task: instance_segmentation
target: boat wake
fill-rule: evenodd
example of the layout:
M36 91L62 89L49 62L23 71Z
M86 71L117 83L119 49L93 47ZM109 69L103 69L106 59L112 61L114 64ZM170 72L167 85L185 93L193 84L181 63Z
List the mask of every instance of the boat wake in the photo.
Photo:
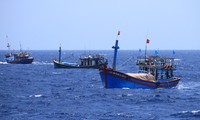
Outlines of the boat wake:
M9 64L6 62L0 61L0 64Z
M45 61L39 62L36 61L31 64L38 65L54 65L52 64L54 63Z
M191 89L195 89L200 87L200 83L196 82L190 82L188 83L183 83L185 84L182 83L178 84L177 88L180 89L188 90Z

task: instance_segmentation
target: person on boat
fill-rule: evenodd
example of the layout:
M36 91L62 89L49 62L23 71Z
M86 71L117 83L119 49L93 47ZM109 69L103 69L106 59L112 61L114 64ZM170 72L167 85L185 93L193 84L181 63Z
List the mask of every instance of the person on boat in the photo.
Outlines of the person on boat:
M171 64L168 66L170 67L170 71L171 77L174 77L173 72L173 65Z

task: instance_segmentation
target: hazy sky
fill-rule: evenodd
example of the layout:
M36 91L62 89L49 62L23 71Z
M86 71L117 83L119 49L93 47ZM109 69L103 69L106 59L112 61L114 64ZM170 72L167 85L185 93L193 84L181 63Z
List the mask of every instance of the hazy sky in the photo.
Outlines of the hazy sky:
M38 50L57 50L61 42L62 48L68 50L111 50L112 45L113 46L117 36L117 31L120 30L121 34L119 37L119 45L121 49L138 50L139 48L144 49L147 36L151 40L148 46L149 49L200 49L200 0L0 0L0 49L6 49L7 42L6 35L8 35L8 40L11 45L11 49L18 50L21 42L23 49Z

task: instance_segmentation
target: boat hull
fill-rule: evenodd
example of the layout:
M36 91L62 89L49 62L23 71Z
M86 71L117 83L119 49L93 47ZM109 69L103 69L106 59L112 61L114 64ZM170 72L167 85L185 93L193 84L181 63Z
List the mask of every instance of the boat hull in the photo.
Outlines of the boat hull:
M7 60L6 59L7 63L14 64L31 64L33 62L34 58L29 58L27 59L14 60Z
M93 65L88 66L74 65L64 64L60 63L54 59L53 58L54 68L63 68L67 69L80 68L86 68L90 69L88 68L95 69L99 69L99 67L106 65L107 65L107 63L98 65L95 65L91 66Z
M112 69L108 68L100 68L100 74L102 82L105 88L127 88L136 89L134 88L149 89L166 88L171 88L177 86L178 82L179 82L180 78L174 78L166 80L158 80L157 82L144 80L135 78L124 73L116 71Z

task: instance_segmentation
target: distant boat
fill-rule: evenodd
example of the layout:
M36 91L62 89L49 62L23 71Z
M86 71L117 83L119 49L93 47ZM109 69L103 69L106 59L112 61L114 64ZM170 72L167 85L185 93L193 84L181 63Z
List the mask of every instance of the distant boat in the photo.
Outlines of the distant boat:
M105 59L103 55L97 54L92 54L81 56L79 60L80 60L80 61L79 65L78 63L74 63L66 62L61 60L61 47L59 47L59 60L57 60L54 58L53 57L54 68L69 68L67 69L74 68L92 68L97 69L101 66L107 65L108 64L107 59Z
M26 52L19 52L17 53L10 53L5 55L5 61L6 59L7 63L16 64L31 64L33 62L34 58L30 56L30 53Z
M29 52L23 51L21 49L21 45L20 48L20 52L13 53L11 52L5 55L5 59L7 63L16 64L31 64L33 62L34 58L32 57L31 56ZM10 45L8 42L7 46L10 52Z
M116 70L116 63L117 49L119 49L118 44L118 40L116 40L115 47L113 47L115 50L114 54L113 67L111 68L106 67L108 66L100 67L100 69L99 69L102 82L105 88L133 88L131 89L138 88L147 89L166 88L171 88L177 86L180 80L180 78L176 77L174 77L174 71L176 67L174 63L174 58L167 58L159 56L158 55L154 56L146 57L148 56L143 57L139 57L137 60L137 64L135 64L139 66L139 72L137 73L124 73Z

